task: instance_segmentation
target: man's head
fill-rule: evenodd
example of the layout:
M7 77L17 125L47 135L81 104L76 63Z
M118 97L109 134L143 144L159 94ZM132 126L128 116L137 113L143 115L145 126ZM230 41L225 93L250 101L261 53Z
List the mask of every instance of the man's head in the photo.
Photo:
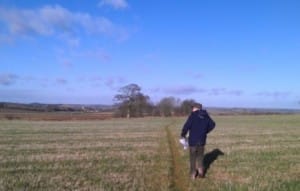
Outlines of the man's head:
M192 111L194 111L202 109L202 104L196 102L192 104Z

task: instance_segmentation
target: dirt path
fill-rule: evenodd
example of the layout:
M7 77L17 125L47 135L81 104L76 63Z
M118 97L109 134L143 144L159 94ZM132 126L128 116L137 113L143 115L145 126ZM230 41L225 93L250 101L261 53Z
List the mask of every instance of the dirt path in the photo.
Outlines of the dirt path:
M174 123L168 124L170 125L165 126L165 129L167 137L169 148L171 155L171 162L172 164L170 168L170 173L171 171L170 178L170 185L169 187L171 191L183 191L187 190L188 187L187 178L182 176L182 172L185 170L180 163L180 155L178 151L178 146L174 137L170 129L170 128Z

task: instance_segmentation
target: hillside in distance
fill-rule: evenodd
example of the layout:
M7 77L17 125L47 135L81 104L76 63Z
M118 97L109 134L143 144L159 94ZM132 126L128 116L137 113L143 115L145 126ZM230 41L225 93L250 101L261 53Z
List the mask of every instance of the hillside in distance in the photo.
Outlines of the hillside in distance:
M103 112L112 111L116 108L112 105L94 104L93 105L81 104L53 104L33 103L28 103L30 104L22 103L2 102L0 102L0 112L6 112L10 111L15 112L24 112L28 111L35 112L57 112L61 111L68 112Z
M217 115L227 115L238 114L242 114L247 115L247 114L251 115L255 115L272 114L298 114L300 113L300 109L294 109L268 108L232 108L214 107L209 107L207 108L206 108L209 113Z
M20 103L4 102L0 102L0 112L112 112L117 109L115 105L93 104L55 104L33 103ZM245 114L284 114L293 114L300 113L300 109L286 109L254 108L235 108L213 107L208 107L204 109L206 109L210 114L219 115Z

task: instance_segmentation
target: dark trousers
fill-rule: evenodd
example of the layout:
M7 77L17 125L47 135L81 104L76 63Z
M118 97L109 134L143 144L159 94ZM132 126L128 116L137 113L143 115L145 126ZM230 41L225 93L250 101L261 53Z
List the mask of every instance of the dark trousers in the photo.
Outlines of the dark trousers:
M202 168L203 170L203 166L204 150L204 146L196 145L198 146L191 146L189 147L190 151L190 173L192 176L196 174L197 170L197 169Z

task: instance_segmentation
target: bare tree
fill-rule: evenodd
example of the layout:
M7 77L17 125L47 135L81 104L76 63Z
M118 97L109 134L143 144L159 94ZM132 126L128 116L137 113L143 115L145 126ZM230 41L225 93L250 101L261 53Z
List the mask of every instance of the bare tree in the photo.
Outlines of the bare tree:
M160 102L159 101L158 106L160 113L160 115L168 117L168 116L172 116L174 113L175 108L176 106L177 100L173 97L164 97L166 98L162 98Z
M143 116L145 111L146 111L149 104L150 97L141 93L141 87L136 84L129 84L119 89L119 94L115 95L114 99L118 102L119 107L119 111L118 111L122 117L128 117L126 118L135 117L141 117Z

